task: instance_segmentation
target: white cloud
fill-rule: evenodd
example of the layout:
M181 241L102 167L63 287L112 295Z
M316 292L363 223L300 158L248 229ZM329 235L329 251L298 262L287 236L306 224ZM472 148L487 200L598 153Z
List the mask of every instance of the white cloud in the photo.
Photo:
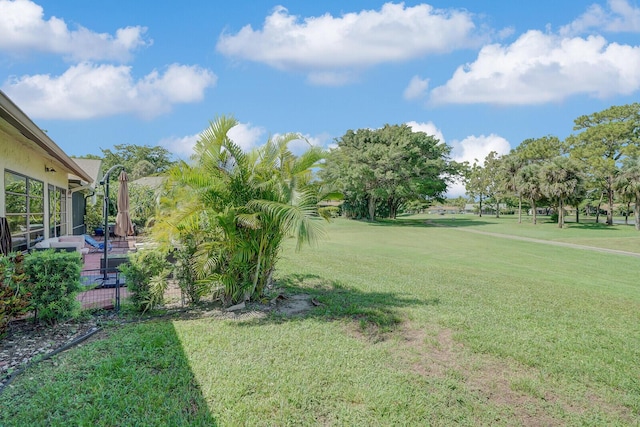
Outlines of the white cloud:
M424 97L428 88L429 84L429 79L422 79L418 76L414 76L409 83L403 94L404 99L409 100L416 99Z
M438 103L488 103L509 105L536 104L561 101L570 96L580 94L601 98L617 95L628 95L640 89L640 46L621 45L616 43L607 44L606 40L600 36L567 38L532 30L525 33L509 46L494 44L482 48L475 62L459 67L445 85L434 88L431 92L431 101Z
M608 10L597 4L590 5L586 12L568 25L561 27L560 32L561 35L573 35L582 34L591 30L601 30L612 32L640 32L640 8L634 7L626 0L608 0Z
M218 51L231 57L264 63L281 70L308 72L310 81L317 84L337 84L349 81L350 72L381 63L403 61L429 54L446 52L477 45L483 41L483 37L475 33L475 26L470 13L460 10L440 10L426 4L406 8L404 4L385 3L380 10L364 10L358 13L348 13L338 17L327 14L316 17L301 18L288 13L286 8L279 6L266 18L262 28L255 30L248 24L235 34L225 33L220 36L217 45Z
M86 28L79 26L74 30L69 29L64 20L54 17L45 20L42 7L28 0L0 0L0 47L0 52L7 52L15 54L23 54L33 52L43 52L59 54L76 61L95 60L111 60L126 61L130 59L132 51L139 47L152 44L144 38L146 27L135 26L117 29L115 35L104 33L95 33Z
M6 81L1 89L18 102L27 113L34 118L57 119L85 119L104 116L132 113L145 118L151 118L170 111L174 104L196 102L202 100L206 89L215 85L217 78L211 71L199 67L174 64L167 67L164 74L154 71L135 82L129 66L97 65L85 62L71 67L62 75L53 77L47 74L24 76Z
M193 153L193 149L195 145L200 137L199 133L194 135L187 136L181 137L171 137L160 140L158 144L168 150L179 158L185 160L189 159Z
M419 123L415 121L411 121L406 123L406 125L410 126L414 132L423 132L428 135L432 135L438 139L441 143L445 143L445 139L441 131L434 123L430 121L425 123Z
M451 158L458 162L467 162L471 165L476 162L482 166L485 158L491 151L495 151L499 155L504 155L509 153L511 149L509 142L504 138L495 134L489 134L491 135L469 136L461 141L454 141L451 143L452 149ZM447 197L453 197L464 196L466 192L464 183L458 181L448 186Z
M228 135L233 142L239 146L245 151L249 151L254 148L260 145L264 142L266 131L264 128L258 126L254 126L249 123L240 123L228 131Z
M240 123L229 130L228 135L231 140L245 151L249 151L254 148L260 145L266 132L264 128L250 125L250 123ZM171 152L180 158L187 160L194 152L194 148L200 137L201 133L182 137L173 137L162 139L158 144Z

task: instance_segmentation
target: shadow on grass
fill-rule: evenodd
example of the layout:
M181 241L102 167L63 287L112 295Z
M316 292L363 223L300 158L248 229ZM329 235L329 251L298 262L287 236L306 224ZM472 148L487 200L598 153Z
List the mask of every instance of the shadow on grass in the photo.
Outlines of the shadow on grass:
M213 426L218 425L211 413L189 364L181 343L172 323L167 321L152 321L130 326L113 332L108 338L94 341L34 366L17 378L12 387L3 393L0 408L0 425L7 426L46 425L180 425Z
M621 224L607 225L606 223L584 222L580 221L582 222L578 223L571 221L565 221L565 226L570 226L568 227L576 229L593 230L606 230L608 231L615 230L617 231L621 229L617 226L625 226L625 224Z
M386 219L382 219L372 222L362 221L373 226L407 227L460 227L479 226L492 224L492 223L477 219L456 218L450 217L452 218L436 218L424 219L408 218Z
M277 286L288 295L308 295L310 301L314 301L317 305L298 315L290 315L277 312L273 312L266 318L242 322L238 324L252 324L264 322L278 322L294 320L304 318L315 318L327 321L346 319L357 322L362 332L372 336L378 336L382 333L393 331L404 319L398 309L404 307L415 306L436 305L440 302L438 298L424 299L404 296L398 293L386 292L364 292L344 285L337 281L326 279L316 275L306 274L293 274L278 279Z

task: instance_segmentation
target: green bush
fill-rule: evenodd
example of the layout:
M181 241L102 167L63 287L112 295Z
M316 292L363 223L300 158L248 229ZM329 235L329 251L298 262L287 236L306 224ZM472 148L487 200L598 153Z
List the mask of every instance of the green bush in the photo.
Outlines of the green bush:
M102 202L99 202L94 205L88 205L86 208L86 212L84 216L84 221L86 228L86 234L92 234L95 228L104 228L104 220L102 206Z
M321 217L326 218L337 218L340 214L340 208L336 206L326 206L328 207L324 207L318 208L318 213Z
M6 331L8 323L15 317L25 313L29 310L29 303L31 294L27 291L26 282L27 275L24 272L24 255L17 253L12 253L6 256L0 254L0 337L2 337Z
M25 272L28 277L28 289L31 293L31 303L37 320L42 320L48 323L53 323L57 321L77 317L80 311L80 303L75 299L81 289L80 276L82 264L80 254L76 252L56 252L52 250L47 250L32 253L25 256Z
M125 277L128 290L132 293L131 300L136 310L143 312L163 303L163 296L167 286L167 278L171 272L171 265L166 259L165 253L156 249L150 249L140 251L131 255L129 259L129 263L120 265L119 268Z
M194 304L199 303L202 297L211 291L211 282L207 281L197 280L196 270L194 265L195 255L197 247L193 240L188 238L183 242L184 246L175 251L176 264L175 265L175 277L183 294L187 296L189 303Z

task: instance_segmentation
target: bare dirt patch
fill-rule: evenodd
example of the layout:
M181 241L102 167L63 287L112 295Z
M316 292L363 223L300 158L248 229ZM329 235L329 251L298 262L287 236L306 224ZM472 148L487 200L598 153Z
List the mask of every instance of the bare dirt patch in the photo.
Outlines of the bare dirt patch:
M498 358L490 355L471 352L456 340L452 330L432 325L426 328L420 328L405 322L394 337L398 345L394 351L394 355L403 367L424 377L440 379L453 378L463 384L466 390L486 402L500 409L504 417L517 425L530 426L550 426L566 424L567 420L562 418L562 414L584 414L593 409L593 404L609 413L615 414L621 419L632 420L633 416L628 408L605 403L602 398L591 395L577 401L568 397L561 396L554 392L554 381L533 368L527 367L512 361Z
M65 346L66 345L95 330L99 327L99 319L95 317L83 318L85 319L52 325L42 324L35 324L32 319L24 319L11 322L7 335L0 340L0 389L3 386L13 372L24 367L31 362Z

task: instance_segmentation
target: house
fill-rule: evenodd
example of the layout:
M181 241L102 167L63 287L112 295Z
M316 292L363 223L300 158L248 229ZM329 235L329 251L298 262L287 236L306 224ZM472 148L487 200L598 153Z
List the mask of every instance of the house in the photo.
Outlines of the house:
M447 206L439 205L437 206L433 206L429 208L428 213L431 214L438 214L442 215L447 214L457 214L461 212L461 209L455 206Z
M93 178L75 162L8 97L0 90L0 252L5 253L11 251L28 250L39 241L44 239L72 234L73 230L72 214L73 210L73 195L78 187L85 187L93 182Z

